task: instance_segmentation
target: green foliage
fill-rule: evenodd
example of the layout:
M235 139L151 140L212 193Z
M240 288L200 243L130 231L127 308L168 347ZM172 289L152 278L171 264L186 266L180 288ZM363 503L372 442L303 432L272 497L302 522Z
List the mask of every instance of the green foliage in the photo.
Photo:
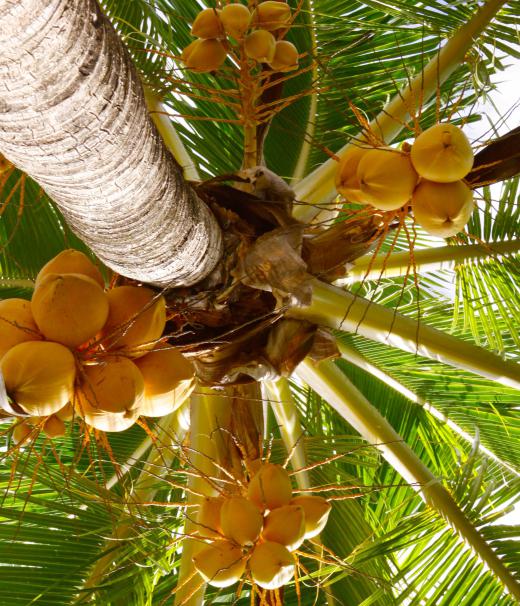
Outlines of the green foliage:
M139 426L110 437L110 451L93 441L85 445L76 431L54 445L40 437L36 447L8 456L10 429L5 422L0 428L0 606L90 604L106 606L154 606L172 602L177 583L185 510L173 505L184 499L186 476L178 459L148 475L154 482L154 505L132 505L131 497L150 448L133 459L132 455L147 437ZM313 559L305 560L312 577L301 582L299 597L293 584L286 589L285 604L325 604L330 590L336 605L509 606L514 601L437 514L427 509L416 490L405 484L374 447L364 442L319 396L303 385L292 385L305 431L304 443L309 463L323 463L311 470L312 486L335 485L329 495L340 498L355 493L357 498L337 500L322 542L336 554L320 566ZM384 103L438 51L440 43L473 13L477 3L380 1L352 2L326 0L289 2L302 8L290 37L300 50L309 52L302 65L314 58L317 67L289 80L284 94L307 93L273 120L265 145L266 165L289 178L298 170L308 172L360 130L360 116L373 119ZM345 361L339 366L436 476L442 479L462 507L514 573L519 571L518 529L500 522L517 497L520 462L520 423L517 392L459 370L352 335L338 335L373 364L434 407L493 453L494 460L482 455L471 442L394 389ZM161 92L182 140L206 177L234 171L242 162L242 133L229 107L208 98L208 86L222 95L234 84L217 75L189 74L176 60L191 38L188 30L200 4L179 0L104 0L103 6L128 47L144 81ZM433 326L517 360L520 329L518 306L518 256L490 257L458 266L456 272L441 271L421 276L418 290L412 279L395 278L360 284L360 294ZM0 205L0 297L30 296L30 288L9 281L34 278L41 266L64 247L85 248L71 232L50 199L32 181L15 171L3 190ZM439 92L439 100L424 104L421 124L429 124L441 116L473 120L471 105L487 88L495 69L501 67L496 51L515 58L519 18L512 5L504 9L461 66ZM518 180L511 180L499 194L485 189L468 231L489 244L519 237ZM237 599L232 590L208 589L206 603L251 604L247 587ZM83 584L106 556L115 563L101 581L86 591ZM284 458L277 428L272 426L274 458ZM132 528L127 538L119 539L115 530L125 524ZM394 247L405 251L410 244L402 233ZM417 245L430 246L433 239L419 232ZM392 248L389 236L382 250ZM198 98L181 96L192 90Z

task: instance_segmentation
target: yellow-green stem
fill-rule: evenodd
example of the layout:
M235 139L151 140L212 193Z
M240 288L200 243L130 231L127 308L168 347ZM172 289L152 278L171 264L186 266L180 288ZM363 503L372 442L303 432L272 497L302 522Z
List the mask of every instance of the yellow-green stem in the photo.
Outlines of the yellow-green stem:
M304 432L300 421L299 414L290 389L288 380L282 377L276 381L269 381L264 383L268 398L282 437L287 452L292 454L290 463L293 470L302 469L307 466L307 462L304 443ZM295 475L296 482L300 488L310 488L309 474L305 471Z
M0 278L0 287L8 289L8 288L19 289L34 289L34 281L27 279L18 279Z
M473 550L477 557L488 566L513 596L520 600L520 586L496 554L468 519L439 480L421 460L379 412L345 376L333 362L323 362L317 366L305 360L297 369L297 375L322 397L371 444L377 445L385 458L404 479L420 491L425 501L438 512Z
M200 178L195 164L180 137L174 127L171 119L168 115L168 110L159 97L149 88L145 86L145 98L150 115L166 146L183 169L184 176L187 180L198 181Z
M353 348L342 343L338 342L338 347L343 358L348 362L366 371L411 401L417 404L423 408L436 419L445 424L455 433L470 443L474 444L474 437L469 434L442 412L429 402L425 400L396 380L367 359L360 352ZM509 464L498 457L491 451L481 444L479 444L479 450L487 456L491 458L507 469L513 474L520 477L520 472Z
M216 492L215 487L203 477L214 477L219 475L219 470L214 464L218 455L215 436L222 422L222 416L227 417L228 411L222 408L221 403L213 400L211 390L198 386L195 391L197 395L191 395L190 410L190 448L188 456L190 468L201 473L189 476L188 487L189 491L186 498L187 512L183 532L187 538L197 529L193 519L196 514L196 507L203 499L197 495L215 496ZM184 538L182 542L182 553L177 585L178 589L175 595L175 604L185 606L201 606L204 602L205 585L193 565L193 556L203 547L203 543L195 539Z
M422 322L403 316L395 311L318 280L314 280L312 302L308 307L292 308L289 312L291 316L301 318L333 328L359 334L369 339L448 364L457 368L464 369L507 386L520 389L520 365L514 362L502 359L498 355L429 326Z
M482 32L503 5L506 0L488 0L471 19L456 32L439 52L412 81L389 102L382 111L369 125L370 130L381 140L388 144L401 132L411 112L417 112L420 103L425 104L463 61L466 54L475 40ZM334 184L337 165L336 159L329 159L294 187L297 199L305 202L309 205L295 206L294 215L298 220L310 222L319 209L311 205L328 203L337 195ZM336 153L341 156L353 143L349 143ZM364 136L360 133L354 139L355 144Z
M366 255L355 260L346 277L342 282L348 284L360 281L365 279L370 280L403 276L410 272L412 267L419 273L434 272L445 269L451 269L457 264L461 264L474 259L494 258L500 256L517 253L520 251L520 240L514 240L485 244L462 245L456 246L446 246L414 251L413 256L408 252L394 252L387 256L382 252L373 260L371 255ZM370 271L366 271L370 265Z

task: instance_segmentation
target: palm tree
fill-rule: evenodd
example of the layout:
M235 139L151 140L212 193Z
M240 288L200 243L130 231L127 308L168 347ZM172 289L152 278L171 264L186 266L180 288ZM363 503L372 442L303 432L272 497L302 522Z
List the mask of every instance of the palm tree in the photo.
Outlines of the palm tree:
M198 285L197 290L172 290L169 303L186 309L215 285L199 282L213 270L220 254L220 234L208 204L222 224L244 204L254 237L240 238L244 224L230 219L223 233L224 249L253 250L235 274L262 293L267 283L281 302L274 311L262 297L241 300L240 320L255 321L252 332L225 318L230 347L195 348L192 340L177 341L194 356L202 382L191 402L190 443L186 448L184 410L149 427L88 441L74 427L69 438L54 446L41 439L35 448L11 456L14 468L2 467L5 547L0 592L5 604L161 604L176 587L176 603L201 603L205 589L192 573L193 540L179 540L190 531L190 507L208 487L203 474L216 475L214 459L225 460L234 453L226 434L257 452L263 401L273 403L266 419L273 459L283 461L290 451L293 468L309 468L296 476L300 490L329 485L335 511L321 538L328 551L302 557L301 581L285 588L284 603L420 604L514 604L519 595L513 527L499 523L504 510L514 500L518 485L516 392L520 376L514 351L519 332L513 280L518 264L517 181L505 183L497 201L486 188L468 230L482 244L476 247L461 239L438 251L435 262L456 262L455 296L448 292L452 274L432 267L431 238L419 230L412 253L406 233L380 238L375 263L367 252L374 241L371 222L338 222L303 247L310 274L301 270L301 234L279 208L266 219L268 205L215 181L189 186L149 121L130 55L151 92L148 96L158 130L180 163L196 163L203 178L238 172L242 162L242 131L246 149L265 136L265 125L248 131L234 113L229 72L213 75L181 73L176 58L191 39L187 31L200 7L183 2L105 2L103 6L131 53L126 52L94 2L46 2L0 4L9 39L2 37L2 153L17 166L4 176L2 296L30 295L33 275L52 254L69 245L85 248L68 226L111 268L130 278L160 286ZM337 151L358 133L366 115L376 116L387 96L405 87L373 122L371 129L388 142L401 132L406 113L420 111L421 126L442 116L462 115L482 90L469 87L468 67L459 64L466 55L474 61L476 76L491 68L490 44L502 48L514 41L514 10L490 1L474 20L472 7L359 4L302 3L289 37L310 55L299 72L265 104L282 110L291 96L295 104L272 117L263 151L268 167L291 179L299 202L293 214L319 230L318 206L331 202L335 160L325 161L325 150ZM312 353L322 359L336 350L330 332L315 331L316 325L333 329L342 359L314 364L308 358L296 368L295 382L262 374L260 360L286 376L315 343ZM263 384L229 386L220 391L205 387L244 374L244 362L236 353L245 347L253 352L246 364ZM84 82L106 71L119 77L99 79L105 95L86 94ZM207 588L205 601L234 602L233 591ZM355 264L345 279L349 289L333 286L336 265ZM157 113L159 96L170 112L184 117L175 127ZM257 274L256 256L287 272ZM210 343L219 337L208 320L196 337ZM81 35L89 29L103 49L84 47ZM204 227L191 250L183 244L202 221ZM456 31L451 43L438 53L439 38ZM422 277L418 289L408 276L411 267ZM75 55L48 50L56 41ZM61 58L49 73L48 55ZM206 439L220 429L222 443ZM189 320L205 318L195 307ZM49 32L66 31L63 40Z

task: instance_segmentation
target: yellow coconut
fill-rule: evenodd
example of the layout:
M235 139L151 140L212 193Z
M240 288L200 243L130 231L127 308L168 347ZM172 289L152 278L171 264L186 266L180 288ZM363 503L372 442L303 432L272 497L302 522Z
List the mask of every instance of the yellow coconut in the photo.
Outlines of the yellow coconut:
M261 468L263 464L263 463L262 459L258 458L253 460L249 459L245 462L247 471L250 477L254 476Z
M24 411L33 416L47 416L53 414L65 406L72 398L76 371L74 358L69 349L57 343L42 341L28 341L15 346L6 353L0 362L0 368L3 374L7 393Z
M303 543L305 536L305 516L303 508L297 505L286 505L273 510L269 512L265 519L262 534L263 539L275 542L285 546L290 552L296 549Z
M304 512L305 524L305 540L318 535L322 531L326 524L331 510L331 504L325 499L318 496L309 495L307 496L299 496L292 499L290 503L302 508Z
M37 276L35 286L38 286L42 279L47 275L51 273L60 274L64 274L73 273L87 276L97 282L102 289L105 285L104 279L100 271L88 257L83 253L74 249L68 249L63 251L44 265Z
M281 587L290 581L294 574L294 560L287 548L282 545L275 542L268 541L256 545L249 561L251 574L256 584L265 589L273 590Z
M50 438L59 437L65 435L66 431L66 427L64 421L56 415L52 415L48 417L43 426L43 430L46 435Z
M111 350L120 351L126 355L135 357L144 355L154 349L154 342L161 337L165 327L166 319L166 307L164 297L156 295L153 291L147 288L134 286L121 286L112 289L107 292L109 308L108 318L103 331L104 337L104 344Z
M223 534L234 542L244 546L253 544L258 538L262 529L263 521L263 517L257 506L247 498L236 496L224 500L221 508L220 523Z
M33 428L25 422L21 422L16 424L13 429L12 438L15 444L22 444L26 443L32 439Z
M292 487L290 478L286 470L279 465L265 463L253 477L250 482L248 488L247 495L250 500L262 510L266 509L271 510L288 504L292 495Z
M74 348L93 338L103 328L108 316L109 308L107 296L101 287L92 279L84 275L76 274L58 274L50 273L43 277L33 294L31 305L33 316L40 331L49 340Z
M34 320L31 309L31 303L23 299L15 298L0 300L0 360L6 352L14 346L22 342L40 340L42 337Z
M292 71L298 68L298 51L294 44L285 40L280 40L276 42L274 55L273 59L269 61L269 66L274 70L280 72L287 72Z
M474 159L472 148L467 138L459 127L446 123L434 125L420 134L412 145L411 152L411 160L417 173L427 180L444 183L454 182L464 178L472 168Z
M55 413L56 416L63 421L67 422L72 420L74 416L74 408L71 402L67 404L61 409Z
M220 18L226 33L237 40L241 40L249 29L251 18L251 14L249 10L245 5L238 3L231 3L224 6L220 14Z
M144 391L144 381L141 373L136 365L128 358L121 356L113 356L96 365L83 367L83 375L80 387L77 392L79 410L86 409L88 405L99 412L120 413L130 412L140 408L142 403Z
M241 577L245 571L246 561L240 548L227 541L216 541L204 548L193 556L193 563L195 567L204 579L211 585L217 587L227 587L237 582Z
M216 39L197 39L185 48L182 53L181 58L188 69L201 73L215 71L222 65L225 60L227 54L226 50L220 41Z
M474 207L473 193L463 181L457 181L453 183L439 183L423 180L415 190L412 200L412 208L416 221L427 231L433 235L445 238L455 235L461 231L469 220Z
M411 197L418 180L418 176L411 163L409 155L393 148L378 148L367 151L360 159L357 170L357 177L360 183L361 195L364 202L373 206L378 209L387 211L398 209L408 202Z
M224 35L224 28L219 16L220 10L213 8L208 8L200 11L193 23L191 30L191 34L200 38L218 38Z
M181 405L190 394L194 386L194 369L192 364L176 349L171 348L165 349L158 348L135 362L144 378L144 398L141 408L141 415L146 416L159 417L171 413Z
M81 404L78 404L76 409L79 416L83 418L86 424L98 430L106 432L118 432L123 431L131 427L135 422L139 416L139 409L127 410L117 413L106 412L93 407L87 400L83 400Z
M244 44L244 48L247 56L259 62L263 62L268 63L272 61L275 53L276 41L273 35L269 32L265 30L255 30L246 37Z
M254 22L257 27L270 31L289 26L291 18L291 9L289 5L283 2L272 0L268 0L261 3L257 7L254 16Z
M335 182L337 191L344 196L347 201L358 203L366 203L361 192L359 180L357 174L358 165L361 159L371 148L364 147L358 142L354 142L341 157L336 174Z
M220 523L220 518L222 505L224 502L224 498L220 497L205 497L199 507L196 520L197 532L198 536L211 539L222 538L222 529Z

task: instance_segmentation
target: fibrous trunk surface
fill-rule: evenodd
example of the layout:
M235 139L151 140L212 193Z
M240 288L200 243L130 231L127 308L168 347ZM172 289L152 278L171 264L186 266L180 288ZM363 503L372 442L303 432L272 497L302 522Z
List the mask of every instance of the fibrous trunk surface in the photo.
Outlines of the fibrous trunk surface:
M221 256L220 232L212 214L183 180L181 168L165 148L148 115L139 79L128 55L110 24L94 0L2 0L0 6L0 150L12 162L35 179L58 205L72 228L110 268L130 278L163 286L191 285L209 274Z

